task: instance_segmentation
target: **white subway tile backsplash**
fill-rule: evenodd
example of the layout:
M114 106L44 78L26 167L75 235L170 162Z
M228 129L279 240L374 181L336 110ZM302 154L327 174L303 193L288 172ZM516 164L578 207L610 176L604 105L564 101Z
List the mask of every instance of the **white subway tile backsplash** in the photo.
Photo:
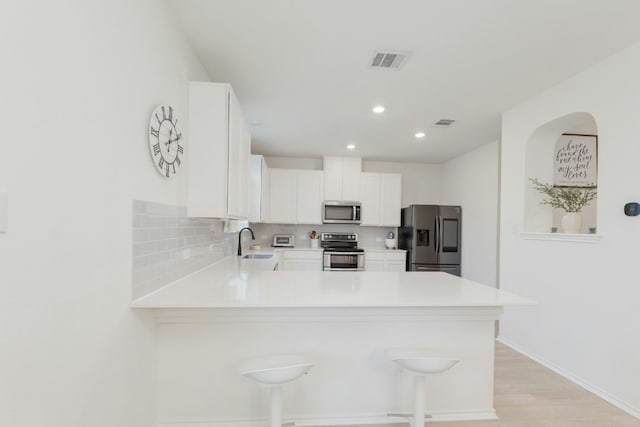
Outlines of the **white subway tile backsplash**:
M224 221L216 220L186 218L186 207L136 200L132 201L132 298L138 298L224 257L236 252L237 233L224 233ZM189 252L189 258L184 258L185 252Z

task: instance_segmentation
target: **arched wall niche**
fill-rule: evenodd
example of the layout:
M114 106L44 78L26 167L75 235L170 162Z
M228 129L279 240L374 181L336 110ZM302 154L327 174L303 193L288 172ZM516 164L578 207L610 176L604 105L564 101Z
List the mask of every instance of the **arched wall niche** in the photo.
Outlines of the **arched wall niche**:
M555 228L558 232L562 232L561 221L564 211L547 205L542 205L543 196L533 188L529 179L534 178L546 183L553 183L554 161L554 152L556 144L562 134L598 135L596 119L590 114L585 112L575 112L553 120L537 128L529 138L526 148L526 161L524 178L525 192L525 205L524 232L549 233ZM583 209L581 233L588 233L597 230L597 198Z

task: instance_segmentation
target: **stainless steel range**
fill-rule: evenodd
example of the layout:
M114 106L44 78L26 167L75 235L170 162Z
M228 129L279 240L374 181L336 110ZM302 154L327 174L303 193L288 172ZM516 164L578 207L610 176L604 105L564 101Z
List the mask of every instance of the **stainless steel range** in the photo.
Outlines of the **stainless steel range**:
M358 248L358 235L355 233L321 233L320 245L324 248L323 267L323 271L364 271L364 249Z

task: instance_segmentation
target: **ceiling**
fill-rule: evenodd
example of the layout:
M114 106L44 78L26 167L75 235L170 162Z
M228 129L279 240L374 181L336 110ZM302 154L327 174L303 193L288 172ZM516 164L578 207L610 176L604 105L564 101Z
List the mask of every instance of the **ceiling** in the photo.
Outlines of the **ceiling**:
M252 127L252 152L274 156L317 157L324 155L357 155L366 159L438 163L500 138L500 113L640 39L640 0L239 0L167 0L213 81L230 82ZM375 51L383 49L411 51L411 56L400 69L373 69L368 66ZM438 119L456 119L448 129L431 127ZM376 115L370 109L379 103L386 107L384 114ZM424 130L426 137L418 141L413 134ZM350 153L345 145L354 143L357 149Z

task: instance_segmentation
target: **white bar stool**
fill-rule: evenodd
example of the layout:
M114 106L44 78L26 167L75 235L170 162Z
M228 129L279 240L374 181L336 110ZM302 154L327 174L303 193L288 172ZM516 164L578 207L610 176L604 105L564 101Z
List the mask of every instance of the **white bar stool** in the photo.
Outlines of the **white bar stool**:
M414 396L413 413L389 413L388 416L403 417L412 417L411 427L424 427L425 418L430 418L430 415L425 414L425 385L426 375L445 372L459 362L459 359L445 358L428 349L391 349L387 351L387 357L398 365L406 372L414 377Z
M275 355L265 357L257 358L245 361L239 366L239 373L255 381L261 385L268 387L271 391L270 427L282 427L282 399L281 386L286 383L293 381L309 371L313 365L298 355ZM296 423L287 423L286 426L292 426Z

